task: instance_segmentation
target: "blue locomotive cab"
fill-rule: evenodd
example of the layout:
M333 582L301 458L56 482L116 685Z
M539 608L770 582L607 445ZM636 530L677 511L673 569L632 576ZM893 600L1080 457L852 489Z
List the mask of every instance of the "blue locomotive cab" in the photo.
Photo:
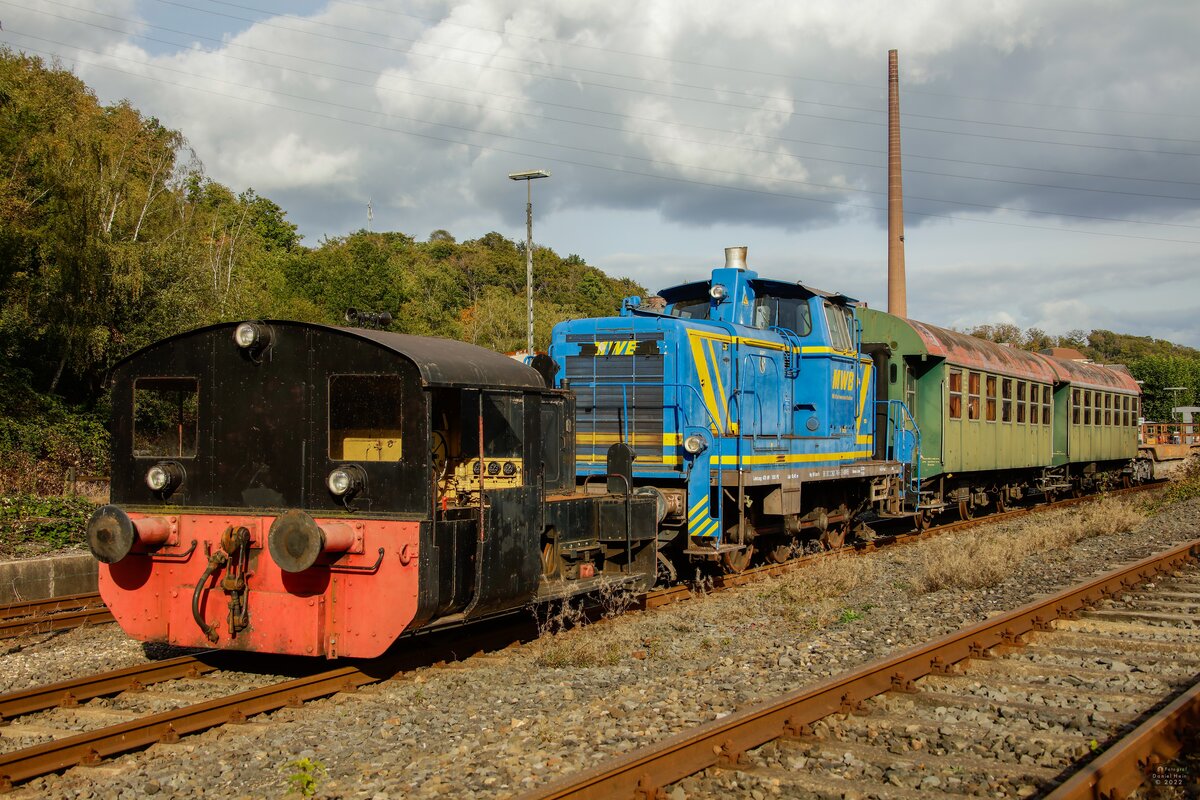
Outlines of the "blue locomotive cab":
M713 270L710 279L671 287L650 298L626 298L618 317L567 321L554 328L550 355L559 366L558 380L575 393L577 406L577 471L584 483L604 473L607 449L619 441L634 447L634 490L659 496L660 544L701 560L716 560L728 569L743 569L755 553L780 561L809 546L838 546L864 513L902 515L905 464L874 456L876 416L872 360L860 354L855 300L799 284L764 279L745 267L745 248L729 248L725 267ZM871 509L860 508L863 495L874 498Z

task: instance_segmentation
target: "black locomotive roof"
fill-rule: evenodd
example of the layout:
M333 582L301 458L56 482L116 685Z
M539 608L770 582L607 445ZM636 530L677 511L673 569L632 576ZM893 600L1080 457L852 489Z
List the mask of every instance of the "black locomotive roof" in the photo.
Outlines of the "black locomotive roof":
M536 370L513 358L482 347L456 340L302 322L270 320L254 321L281 331L290 328L327 332L367 340L408 360L417 368L424 384L434 386L450 386L462 388L545 388L545 382ZM176 334L139 350L123 359L112 368L115 372L148 351L188 337L224 329L228 330L232 347L232 334L241 321L217 324Z

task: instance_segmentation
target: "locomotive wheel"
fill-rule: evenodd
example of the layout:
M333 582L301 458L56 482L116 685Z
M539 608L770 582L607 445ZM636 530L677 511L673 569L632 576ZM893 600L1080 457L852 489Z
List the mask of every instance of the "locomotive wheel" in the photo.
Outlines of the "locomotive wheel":
M721 554L721 565L726 574L735 574L743 572L748 566L754 553L754 549L753 545L748 545L738 550L727 551Z
M656 581L658 585L673 585L678 579L676 568L669 558L661 551L657 551L657 572Z
M828 529L822 533L819 540L825 550L837 550L844 546L848 527L848 523L841 523L830 529Z
M543 569L543 575L548 578L553 578L560 569L560 563L554 542L549 542L544 545L541 557Z
M770 549L766 554L767 558L771 563L780 564L785 562L791 558L792 548L790 544L781 544Z
M958 511L960 520L965 521L973 519L974 513L970 500L960 500L958 506Z
M930 525L932 515L927 511L918 511L913 517L913 521L914 529L918 532L922 532L928 529Z

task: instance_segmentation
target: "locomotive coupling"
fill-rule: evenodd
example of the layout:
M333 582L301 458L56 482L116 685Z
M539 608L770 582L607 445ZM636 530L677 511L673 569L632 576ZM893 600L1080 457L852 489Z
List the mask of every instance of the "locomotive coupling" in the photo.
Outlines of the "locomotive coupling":
M355 544L355 532L350 525L332 522L319 525L305 512L293 509L282 514L272 523L268 537L268 549L274 562L285 572L294 573L302 572L312 567L323 554L345 552Z
M101 563L112 564L124 559L133 549L136 544L145 547L161 546L169 540L171 533L171 523L166 519L159 517L143 518L134 523L125 512L116 506L106 505L97 510L90 519L87 528L87 538L90 551Z

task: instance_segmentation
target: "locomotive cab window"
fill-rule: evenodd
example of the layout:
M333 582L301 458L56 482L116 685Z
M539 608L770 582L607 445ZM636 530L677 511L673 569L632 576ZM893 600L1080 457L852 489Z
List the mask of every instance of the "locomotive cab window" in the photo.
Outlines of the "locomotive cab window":
M825 301L824 308L830 335L830 342L834 350L845 352L854 350L852 330L855 324L853 314L849 309Z
M400 462L402 450L402 379L395 375L333 375L329 380L329 459L339 461Z
M169 378L140 378L135 380L133 391L133 456L137 458L195 457L198 434L198 380L194 378L173 377Z
M811 312L807 300L800 298L792 298L768 296L761 296L755 300L754 327L762 329L776 327L789 330L801 337L805 337L811 334L812 330Z
M699 298L679 300L672 304L668 314L672 316L685 319L709 319L711 303L709 296L705 295Z

